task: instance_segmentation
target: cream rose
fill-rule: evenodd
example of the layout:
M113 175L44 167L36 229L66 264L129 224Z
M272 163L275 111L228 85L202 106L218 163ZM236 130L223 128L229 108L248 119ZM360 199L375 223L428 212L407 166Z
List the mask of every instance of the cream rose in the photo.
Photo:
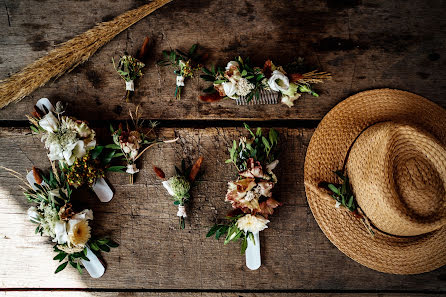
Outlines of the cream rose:
M268 81L268 84L271 89L272 90L278 92L286 92L288 89L290 84L289 81L288 77L283 73L281 71L275 70L272 74Z

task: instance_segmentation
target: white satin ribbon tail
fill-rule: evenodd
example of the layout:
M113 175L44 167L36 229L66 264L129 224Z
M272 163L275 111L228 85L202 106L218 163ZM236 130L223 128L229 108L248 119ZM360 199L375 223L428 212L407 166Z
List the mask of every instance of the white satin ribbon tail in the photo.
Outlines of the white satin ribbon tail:
M37 108L38 108L42 111L46 112L47 111L54 111L54 107L51 102L50 102L48 98L42 98L38 100L36 104L35 104Z
M101 202L109 202L113 197L113 192L111 188L109 186L104 178L99 178L93 186L92 189L95 193Z
M251 238L251 237L248 236L247 243L247 248L245 252L246 261L246 265L250 270L254 270L258 269L261 265L261 259L260 246L259 233L257 232L258 233L253 233L254 237L254 243Z
M87 253L86 257L90 260L88 261L81 259L82 264L85 268L92 278L100 278L105 272L105 268L96 255L92 252L88 246L87 247Z

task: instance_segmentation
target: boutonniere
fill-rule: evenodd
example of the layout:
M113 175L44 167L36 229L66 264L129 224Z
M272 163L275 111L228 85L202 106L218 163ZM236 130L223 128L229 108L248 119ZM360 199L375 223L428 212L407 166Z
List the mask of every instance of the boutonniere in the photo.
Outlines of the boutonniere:
M159 122L149 122L150 127L148 131L144 133L142 125L144 121L140 119L139 106L137 106L134 115L130 110L129 112L131 119L131 125L127 121L125 129L121 123L116 131L111 124L110 129L114 143L104 147L117 151L114 157L121 157L120 160L126 163L126 166L114 166L115 171L121 171L126 168L125 172L129 174L130 184L133 184L133 176L140 171L137 167L136 162L148 149L158 144L176 142L178 138L167 140L162 140L155 138L154 131Z
M162 184L174 201L173 204L178 206L177 216L179 217L179 225L181 229L185 229L185 220L187 216L186 209L186 205L190 200L191 197L189 192L194 182L200 173L201 175L200 169L203 161L203 157L199 157L193 166L187 167L185 159L182 162L182 168L180 169L175 166L176 175L166 180L165 173L161 169L155 166L153 168L156 174L159 178L163 180Z
M335 208L350 212L354 217L361 220L371 236L373 237L375 233L368 218L367 218L358 205L352 189L350 185L349 179L347 175L341 170L333 172L342 182L338 184L330 183L322 183L319 185L329 191L330 195L335 201Z
M117 72L125 82L125 88L126 92L124 97L127 103L130 97L131 92L134 92L134 80L142 76L142 69L145 65L145 64L132 56L127 54L119 58L117 65L112 57L112 62L114 67Z
M203 68L204 75L201 75L201 78L212 83L212 85L203 91L208 94L200 97L203 101L210 102L224 98L228 98L236 100L238 104L276 104L280 93L282 103L290 107L294 105L294 101L300 97L302 93L308 93L316 97L320 96L313 90L312 85L331 78L329 73L315 71L303 72L305 68L302 58L283 67L274 65L271 60L267 60L264 64L263 68L253 66L248 58L244 59L237 57L234 61L230 61L225 68Z
M104 151L102 146L98 146L96 142L96 134L94 130L89 127L87 122L78 120L73 117L65 115L65 108L61 102L57 102L55 108L47 98L42 98L37 102L33 112L28 117L33 132L41 137L41 141L45 143L45 147L49 151L48 156L50 160L59 162L64 172L67 176L67 180L71 186L79 187L85 184L91 188L102 202L107 202L111 200L113 196L113 192L107 183L104 178L107 170L114 168L108 167L114 154L111 152Z
M228 222L223 224L216 224L208 232L207 237L215 236L218 240L221 236L225 236L224 244L234 241L241 240L241 254L246 253L246 263L247 267L253 270L259 268L261 264L259 232L267 228L269 222L268 218L281 203L277 201L273 198L272 189L277 182L277 178L273 171L277 165L278 161L274 153L278 142L278 134L274 129L270 129L268 135L265 137L259 127L255 133L245 124L245 126L251 135L249 139L245 137L241 138L238 142L234 140L233 145L229 150L230 158L225 163L232 163L236 168L238 173L237 180L228 182L228 189L225 200L231 203L233 209L227 216Z
M180 100L181 96L181 91L185 84L185 79L193 76L195 72L200 70L202 66L200 63L207 55L201 55L197 54L198 44L194 44L189 50L188 53L185 53L180 50L173 50L169 51L165 50L162 53L164 58L158 62L158 65L165 66L173 66L175 70L174 69L174 74L176 74L176 81L175 98Z
M26 175L27 183L20 173L3 167L11 174L24 182L26 186L24 194L29 202L35 204L29 208L27 212L30 220L37 225L35 231L42 236L49 236L55 244L53 248L57 254L53 259L61 263L54 272L57 273L66 268L68 264L76 269L81 273L84 267L94 279L100 277L105 273L105 267L98 258L100 251L109 252L111 248L118 247L118 244L112 240L107 238L95 239L92 236L90 221L93 221L93 211L89 209L84 209L77 211L75 206L71 200L72 190L64 173L63 170L58 171L52 161L53 167L53 171L48 174L44 174L39 170L35 168Z

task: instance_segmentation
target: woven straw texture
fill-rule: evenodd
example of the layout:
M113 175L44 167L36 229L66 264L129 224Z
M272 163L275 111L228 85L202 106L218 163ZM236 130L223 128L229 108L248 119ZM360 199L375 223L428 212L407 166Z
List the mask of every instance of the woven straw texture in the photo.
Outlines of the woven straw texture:
M445 190L446 186L446 150L432 137L417 127L393 122L382 122L367 128L356 140L347 158L347 172L357 201L362 210L376 227L380 230L393 235L410 236L425 234L446 226Z
M390 121L395 122L403 122L419 127L436 139L439 144L446 148L446 111L432 102L420 96L405 91L386 89L378 89L359 93L348 98L339 104L328 113L321 122L313 135L308 148L305 163L305 185L308 202L315 218L324 233L332 243L350 258L370 268L384 272L398 274L415 274L433 270L446 264L446 226L437 230L423 235L407 237L400 237L388 235L381 232L376 232L375 236L371 237L362 222L347 212L334 208L335 200L327 202L316 189L320 181L337 182L333 171L342 169L349 149L361 133L367 128L377 123Z

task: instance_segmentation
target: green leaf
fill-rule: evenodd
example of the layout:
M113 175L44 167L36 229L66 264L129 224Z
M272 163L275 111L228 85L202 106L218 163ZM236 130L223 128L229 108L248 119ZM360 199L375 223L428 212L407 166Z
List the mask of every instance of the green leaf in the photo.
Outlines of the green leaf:
M75 262L71 261L69 262L72 267L76 269L77 269L77 264Z
M244 68L241 74L242 77L247 75L247 72Z
M92 150L91 151L91 155L92 159L95 159L100 155L104 148L104 146L97 146Z
M68 263L68 262L69 261L65 262L64 263L59 265L55 271L54 273L56 274L66 268L66 267Z
M119 149L120 151L121 147L118 145L116 144L109 144L105 146L105 148L112 149Z
M82 270L81 266L79 262L78 261L76 267L80 274L82 274Z
M30 129L34 132L38 134L40 133L38 129L34 126L30 126Z
M210 76L213 76L214 75L210 70L205 67L203 67L202 70L204 73Z
M265 138L267 137L262 136L262 141L265 147L265 149L266 147L268 151L270 149L270 145L267 139Z
M334 192L334 193L339 195L340 193L339 189L334 185L332 184L328 184L328 188L333 192Z
M241 246L241 254L244 254L247 248L247 237L245 236L242 241Z
M107 243L108 246L112 248L116 248L119 247L119 244L116 242L112 240L108 240L110 241Z
M108 168L107 167L107 171L115 172L119 172L123 170L123 169L127 167L125 166L112 166Z
M188 56L191 56L196 52L198 45L199 44L194 44L189 50L188 54L190 55Z
M223 79L224 80L216 80L212 83L217 84L221 84L227 81Z
M276 130L272 129L270 129L269 132L269 138L272 145L273 145L277 144L278 140L278 134Z
M206 81L214 82L215 78L214 76L210 75L200 75L200 79L201 78Z
M228 159L224 162L227 164L232 162L232 159Z
M67 255L67 253L63 252L61 252L52 259L54 260L58 260L60 262L65 259L65 258Z
M97 244L102 245L104 245L108 243L109 241L110 240L106 238L102 238L102 239L97 240Z
M84 248L83 251L84 254L87 258L87 252L88 254L87 248Z
M94 242L92 242L88 245L90 245L91 249L95 251L99 251L100 250L98 245Z
M102 251L106 252L110 252L110 248L106 245L99 245L99 247Z
M180 203L180 201L176 200L172 203L175 205L179 205Z
M220 226L216 224L217 225L212 226L210 230L208 232L206 236L207 238L210 237L216 233L216 232L220 227Z

